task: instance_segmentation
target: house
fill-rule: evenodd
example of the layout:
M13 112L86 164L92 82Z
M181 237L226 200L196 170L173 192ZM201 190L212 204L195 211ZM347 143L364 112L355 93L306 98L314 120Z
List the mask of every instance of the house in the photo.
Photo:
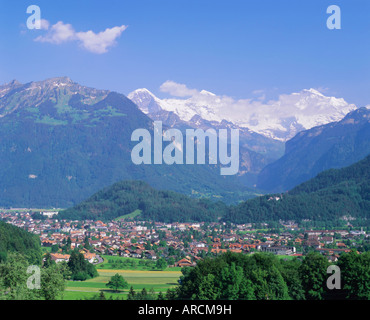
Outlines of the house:
M131 257L136 258L141 258L142 254L143 251L139 249L136 250L132 252L131 253Z
M63 261L68 262L70 258L70 255L66 254L55 253L51 253L50 255L52 260L56 262L57 263L58 263Z
M180 267L186 267L186 266L190 267L195 266L195 263L192 263L190 259L185 258L183 259L182 259L175 263L175 266Z
M153 260L156 260L157 259L157 255L156 254L153 250L150 250L145 253L146 254L146 258Z
M321 242L322 241L326 244L332 244L333 242L333 237L329 236L325 236L321 238Z
M89 260L87 261L91 263L95 262L96 258L96 254L94 253L87 252L83 254L85 255L84 256L85 260Z
M261 251L273 253L277 255L291 255L295 253L296 252L296 248L295 247L287 246L275 246L261 245Z

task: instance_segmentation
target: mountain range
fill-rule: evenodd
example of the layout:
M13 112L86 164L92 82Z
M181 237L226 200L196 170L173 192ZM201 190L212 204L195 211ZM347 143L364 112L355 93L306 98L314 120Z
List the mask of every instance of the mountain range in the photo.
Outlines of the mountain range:
M114 92L85 87L66 77L60 77L24 84L14 81L0 86L0 198L0 207L70 207L82 201L103 188L123 180L144 180L153 188L170 190L197 197L205 197L230 203L248 199L264 192L278 192L287 190L327 169L343 167L355 162L369 153L369 127L368 109L359 109L341 99L328 97L313 89L281 96L278 101L261 104L254 101L252 110L256 114L266 111L265 117L267 122L252 122L248 113L244 117L237 112L232 116L233 112L238 105L243 112L248 103L217 96L207 91L195 92L189 99L160 99L145 89L137 90L127 96ZM134 165L131 160L131 151L135 143L131 142L131 133L139 127L153 131L153 121L161 120L165 128L176 128L183 130L188 128L211 129L240 129L240 167L237 176L220 176L218 165ZM222 107L228 101L229 117L223 117ZM292 111L288 120L285 108ZM347 111L353 109L350 113L343 119ZM297 134L292 139L286 140L293 134Z
M205 90L194 92L191 97L183 98L160 99L146 89L139 89L127 95L145 114L154 115L162 111L171 112L181 120L187 122L194 122L199 117L205 120L220 123L225 120L238 126L275 140L286 141L292 138L299 132L317 126L340 120L348 113L356 109L356 105L347 103L343 98L329 97L314 89L305 89L300 92L280 95L278 100L263 101L262 99L244 99L238 100L225 96L219 96Z
M246 104L238 103L241 109L247 106L251 109L236 120L231 112L237 103L203 90L186 99L160 99L146 89L138 89L127 96L137 104L142 111L154 120L161 120L171 127L182 127L187 126L204 129L215 128L237 128L240 132L240 150L241 162L239 174L240 180L249 187L255 187L266 192L279 192L286 191L328 169L344 167L358 161L370 153L369 136L369 110L365 108L357 109L355 105L349 104L340 98L327 97L315 89L310 89L288 95L281 95L278 101L272 101L265 105L253 103ZM264 117L264 121L250 122L250 110ZM225 108L230 110L230 115L223 114ZM234 119L229 121L224 119Z
M65 77L23 84L16 81L0 86L0 207L69 207L85 199L99 190L121 180L144 180L155 188L172 190L199 197L203 196L220 198L227 202L254 196L255 192L244 187L235 176L226 177L220 176L218 167L207 165L188 166L146 165L137 166L132 163L131 150L136 143L131 142L131 135L134 130L141 128L153 131L153 121L138 109L134 103L123 95L113 92L84 87Z
M240 157L240 166L238 175L243 184L249 187L254 187L257 181L257 177L260 171L268 164L280 158L284 152L284 142L270 138L254 132L247 128L241 127L231 122L225 120L217 121L204 119L198 114L194 114L189 121L182 119L175 112L162 109L162 102L150 92L145 89L140 89L128 95L128 96L138 107L154 121L162 121L167 127L176 128L184 130L190 128L206 130L211 129L217 130L222 129L239 129Z

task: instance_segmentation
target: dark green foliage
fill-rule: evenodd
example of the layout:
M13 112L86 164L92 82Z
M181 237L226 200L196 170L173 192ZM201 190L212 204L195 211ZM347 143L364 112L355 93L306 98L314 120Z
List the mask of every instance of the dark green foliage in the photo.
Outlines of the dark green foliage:
M299 273L302 283L303 290L305 291L305 295L308 300L322 300L328 290L327 291L326 281L328 277L327 270L329 264L327 258L316 252L312 252L307 255L302 263L299 268Z
M360 254L352 252L341 255L337 263L341 271L342 286L340 290L335 289L331 290L327 287L327 279L331 276L327 272L329 264L327 258L316 252L309 253L302 261L297 259L285 261L271 254L259 253L247 255L228 252L216 258L208 258L199 262L195 268L183 268L179 287L171 292L171 299L212 300L216 299L237 300L312 300L341 299L370 299L370 253Z
M0 221L0 262L5 261L8 253L13 252L18 252L26 256L29 262L33 264L41 264L41 248L40 241L39 237L19 228L9 224Z
M72 208L59 213L58 218L63 219L99 219L110 220L128 214L138 209L142 210L142 214L138 218L149 220L171 222L177 221L181 222L190 221L214 221L226 212L226 206L221 203L215 203L205 199L193 199L187 196L170 191L159 191L152 188L144 182L138 181L123 181L116 184L97 193L84 202Z
M84 257L82 253L78 252L78 250L74 250L71 254L70 258L68 262L68 266L71 272L71 279L73 280L80 281L84 281L95 277L98 276L98 273L94 265L93 265L84 259Z
M346 168L338 169L332 169L324 172L309 181L302 184L287 193L283 194L267 195L243 202L237 206L231 207L228 213L224 220L236 223L254 222L259 221L295 220L309 219L317 221L333 221L338 219L343 216L351 216L359 218L367 218L370 211L370 155L363 160ZM278 196L281 200L274 200Z
M117 291L117 293L119 289L124 289L128 287L128 283L127 282L122 276L117 273L113 276L112 276L110 280L106 285L108 287Z
M228 252L214 259L208 258L198 263L195 268L186 268L182 269L183 275L180 279L180 286L178 292L178 298L183 299L205 300L214 299L239 300L249 300L253 299L262 300L284 300L292 298L289 294L297 296L288 285L285 276L287 275L285 261L279 260L274 256L267 254L260 254L249 255L237 254ZM297 268L290 264L289 268ZM300 285L299 280L296 284Z
M47 267L43 267L40 271L40 288L30 289L28 286L28 280L31 275L28 271L29 263L24 255L17 252L18 253L9 253L8 257L6 262L0 262L0 300L55 300L62 295L65 288L64 269L63 264L53 265ZM33 284L36 284L35 279Z
M338 260L337 265L340 267L342 283L341 284L344 291L342 298L351 299L370 300L370 252L367 252L360 255L352 251L349 253L342 254Z
M127 300L135 300L136 298L136 293L134 289L133 290L133 286L131 286L128 294Z
M157 260L156 264L156 268L160 270L163 270L167 268L167 263L165 259L163 258L161 258Z

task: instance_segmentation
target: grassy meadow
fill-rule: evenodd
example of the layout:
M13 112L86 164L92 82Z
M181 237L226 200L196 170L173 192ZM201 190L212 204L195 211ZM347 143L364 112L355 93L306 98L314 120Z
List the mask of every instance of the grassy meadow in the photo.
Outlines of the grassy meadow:
M146 261L139 259L127 258L107 256L103 256L104 262L96 267L100 276L93 279L82 281L67 281L66 288L64 294L64 300L81 300L88 299L100 294L100 290L104 292L106 298L113 298L126 299L130 288L132 286L136 292L140 292L144 287L148 291L153 288L155 293L164 292L176 286L181 275L180 268L172 268L161 271L157 270L147 270L152 267L147 267L143 264L139 265L139 261ZM123 290L119 290L118 293L105 286L110 281L108 280L117 273L124 277L130 286ZM117 264L107 263L108 259L114 261L118 260L128 262L120 265L127 266L125 269L113 269L112 266ZM132 260L136 261L134 270L131 264Z

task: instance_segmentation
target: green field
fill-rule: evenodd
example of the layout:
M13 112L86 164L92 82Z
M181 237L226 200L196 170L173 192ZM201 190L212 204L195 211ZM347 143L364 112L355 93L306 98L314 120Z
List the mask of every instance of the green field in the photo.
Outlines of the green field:
M133 212L132 213L121 216L115 219L114 220L114 221L118 221L128 219L132 219L140 215L142 212L142 211L138 209Z
M294 256L281 255L277 255L277 258L280 259L288 260L292 260L298 257Z
M103 255L101 256L104 260L104 262L95 266L99 269L109 270L113 269L120 270L127 270L148 271L158 271L156 267L156 260L152 260L133 258L129 258L117 256ZM177 267L169 268L163 271L181 271L181 268Z
M64 294L64 300L77 300L91 298L95 295L98 295L102 290L108 299L111 295L113 299L119 298L122 299L122 298L126 299L129 289L122 290L118 293L115 292L104 285L109 282L110 278L117 273L123 276L128 283L130 288L132 285L134 289L137 292L141 291L144 287L149 291L152 287L155 293L164 292L171 288L175 287L178 283L178 280L182 273L178 271L150 271L128 270L108 270L98 269L99 277L85 281L68 281L66 287Z

